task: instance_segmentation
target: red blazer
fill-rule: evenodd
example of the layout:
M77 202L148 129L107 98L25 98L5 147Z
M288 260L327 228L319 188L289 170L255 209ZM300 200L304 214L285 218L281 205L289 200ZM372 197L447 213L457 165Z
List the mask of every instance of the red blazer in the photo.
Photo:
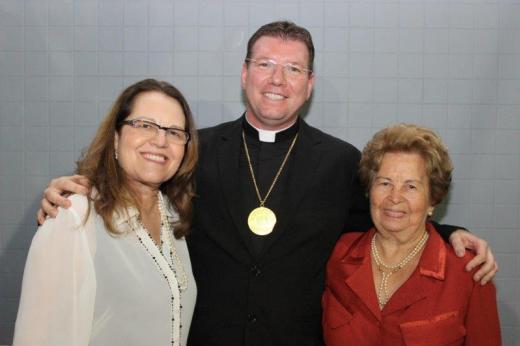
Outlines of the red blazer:
M483 286L473 281L472 274L465 271L464 266L473 256L468 254L462 258L458 258L451 247L446 244L429 223L427 227L430 235L417 267L408 280L396 291L382 310L379 309L372 273L370 242L375 233L374 229L366 233L347 233L340 238L327 265L326 288L322 299L323 311L323 326L325 343L330 346L345 345L482 345L490 346L501 344L500 329L496 301L496 291L492 282Z

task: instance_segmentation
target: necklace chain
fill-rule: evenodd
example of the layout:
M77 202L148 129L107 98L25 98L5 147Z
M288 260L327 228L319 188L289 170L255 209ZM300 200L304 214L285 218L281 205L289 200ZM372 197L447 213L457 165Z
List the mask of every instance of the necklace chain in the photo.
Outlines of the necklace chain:
M242 131L242 135L244 147L249 169L255 189L259 202L261 207L263 207L265 203L276 183L283 169L294 146L298 137L299 133L297 133L293 139L291 144L277 172L264 198L262 199L254 173L250 156L244 131Z
M183 291L187 289L188 281L188 277L181 260L176 250L173 239L173 230L171 224L168 220L165 209L163 196L159 190L158 195L158 207L160 215L161 225L160 240L160 244L157 244L148 231L142 222L140 216L137 219L138 225L145 230L148 236L159 251L172 271L176 274L177 279L180 291ZM169 249L170 260L168 260L163 251L163 246L165 239Z
M182 328L181 319L181 291L187 290L188 277L181 260L177 253L173 239L173 229L166 215L163 196L158 190L158 205L161 222L161 227L160 244L156 243L142 222L139 216L133 220L128 220L129 225L136 235L139 242L153 260L156 266L166 281L170 290L170 302L172 315L171 322L171 345L176 346L180 345L180 341ZM163 234L166 238L166 241L169 248L169 259L165 255L162 248L163 243ZM165 266L160 264L163 260L170 269L170 271L164 270ZM160 258L152 250L154 246L160 252Z
M158 202L160 214L161 222L161 238L163 234L165 234L169 249L171 262L171 270L181 275L177 278L179 282L179 287L182 292L187 289L188 282L188 278L181 259L180 258L175 247L173 237L174 237L171 223L168 220L165 209L164 200L162 194L158 191ZM158 249L162 252L162 246ZM175 262L175 265L172 263Z
M406 256L398 263L394 265L389 265L384 263L380 256L375 242L377 233L375 234L371 241L371 248L372 256L379 270L382 274L381 282L377 291L377 297L380 309L384 307L390 298L388 291L388 282L391 275L397 272L407 265L421 250L425 244L429 237L429 233L425 231L421 238L417 243L410 253Z

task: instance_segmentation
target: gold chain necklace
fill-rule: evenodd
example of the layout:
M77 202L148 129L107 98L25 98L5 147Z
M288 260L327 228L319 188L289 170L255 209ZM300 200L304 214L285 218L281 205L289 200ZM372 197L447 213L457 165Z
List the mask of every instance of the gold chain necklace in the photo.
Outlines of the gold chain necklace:
M377 297L380 309L384 307L390 298L388 291L388 281L391 275L402 269L404 267L418 254L425 244L429 237L429 233L425 231L423 235L414 248L411 252L398 263L394 265L388 265L384 263L380 256L375 243L377 233L373 236L371 243L371 248L372 256L379 270L382 274L381 282L377 291Z
M264 206L266 201L273 189L283 169L294 146L298 137L298 132L295 136L273 180L264 198L262 199L255 176L253 169L244 131L242 131L242 137L249 169L255 189L259 202L260 206L254 209L249 213L248 222L248 226L252 232L258 235L266 235L271 233L276 223L276 216L272 210Z

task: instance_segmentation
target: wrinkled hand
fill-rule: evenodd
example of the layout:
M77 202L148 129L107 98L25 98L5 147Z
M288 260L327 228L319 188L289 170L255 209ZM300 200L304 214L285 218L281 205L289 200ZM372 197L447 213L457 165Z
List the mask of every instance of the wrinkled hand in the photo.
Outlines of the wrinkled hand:
M80 175L76 175L72 176L67 176L61 177L51 180L49 186L44 190L40 208L37 213L37 219L39 224L42 224L45 220L46 216L56 217L58 211L58 207L68 208L70 206L70 202L66 197L73 193L85 195L89 193L90 187L88 179Z
M466 271L472 271L476 266L481 266L479 270L474 274L473 279L483 285L490 281L496 274L498 270L498 265L493 254L486 241L465 230L460 229L451 234L450 239L450 243L454 249L458 257L462 257L465 253L465 249L473 250L477 255L466 265Z

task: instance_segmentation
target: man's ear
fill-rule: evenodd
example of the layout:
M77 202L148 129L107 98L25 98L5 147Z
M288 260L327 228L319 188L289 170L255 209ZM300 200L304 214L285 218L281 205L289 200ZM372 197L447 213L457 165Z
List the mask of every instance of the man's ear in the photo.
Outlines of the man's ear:
M248 65L244 62L242 66L241 75L241 86L243 90L245 89L245 85L248 77Z

